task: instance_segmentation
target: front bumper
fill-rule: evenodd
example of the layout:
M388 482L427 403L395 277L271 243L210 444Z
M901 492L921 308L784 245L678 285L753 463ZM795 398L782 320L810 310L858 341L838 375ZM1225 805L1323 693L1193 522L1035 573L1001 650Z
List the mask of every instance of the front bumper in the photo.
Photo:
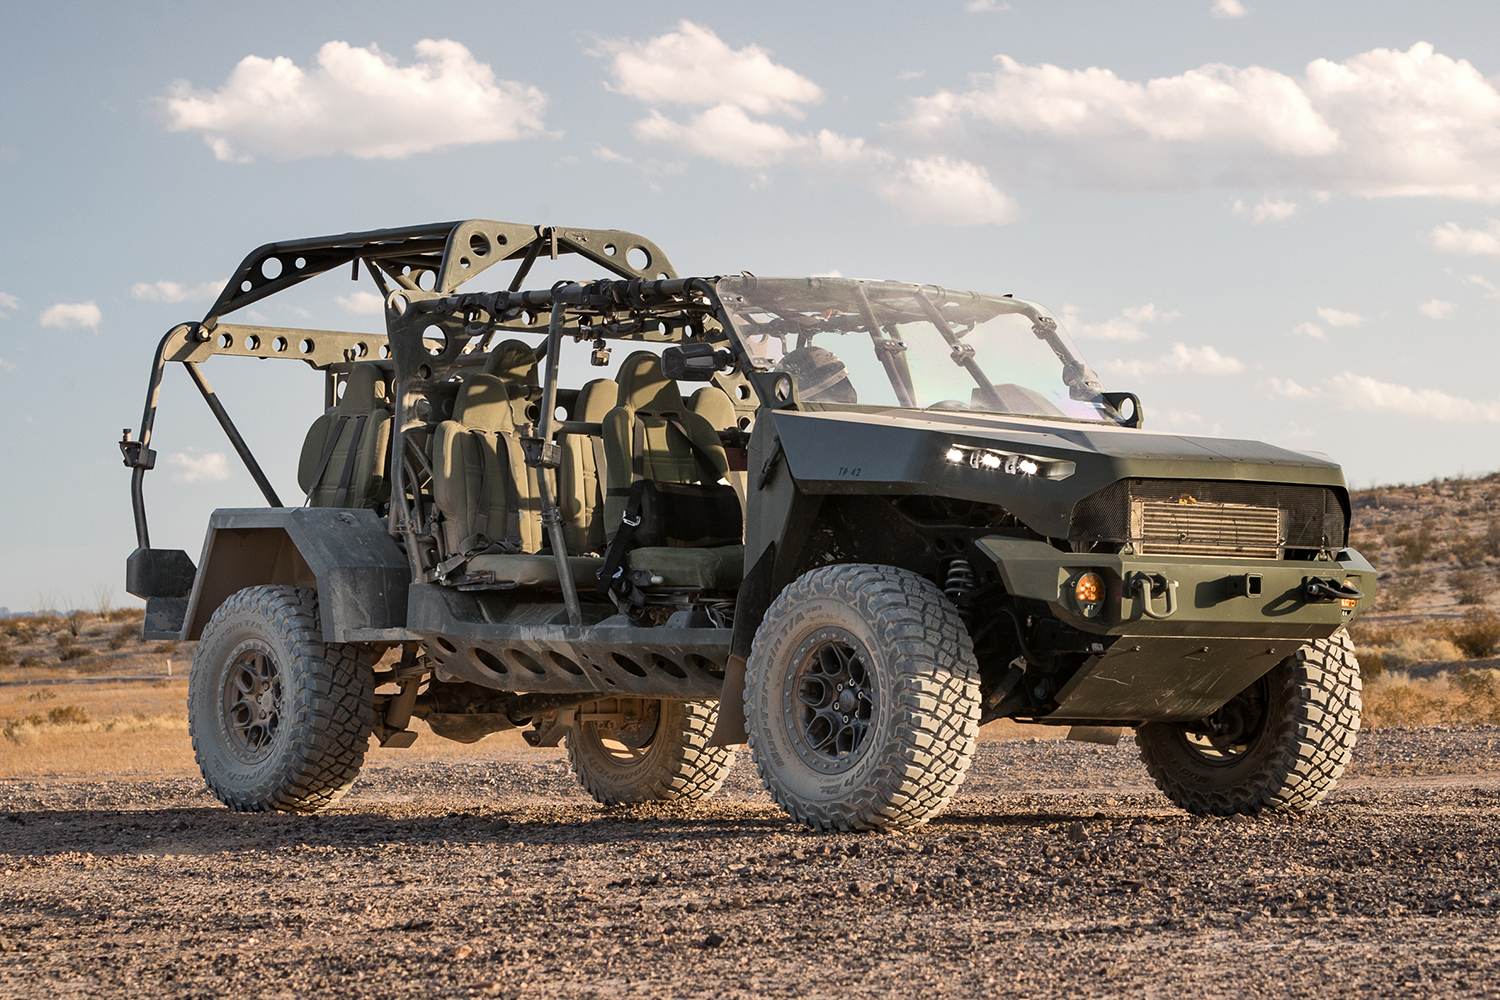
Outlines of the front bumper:
M991 536L974 543L990 558L1010 595L1045 602L1059 619L1099 638L1099 648L1055 694L1048 721L1195 721L1212 713L1308 641L1327 638L1366 610L1375 598L1376 570L1357 552L1345 549L1334 562L1144 557L1060 552L1045 542ZM1105 579L1105 598L1090 616L1073 596L1078 577L1092 570ZM1345 582L1363 595L1356 600L1309 601L1307 585L1312 580Z

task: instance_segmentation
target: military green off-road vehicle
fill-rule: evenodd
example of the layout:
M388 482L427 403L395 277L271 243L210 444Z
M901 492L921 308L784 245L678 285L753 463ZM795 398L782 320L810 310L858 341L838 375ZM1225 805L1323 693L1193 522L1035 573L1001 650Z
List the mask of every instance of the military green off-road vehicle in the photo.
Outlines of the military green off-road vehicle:
M604 804L706 798L722 785L736 744L747 743L766 788L793 818L818 829L894 828L926 822L962 783L982 723L1003 718L1071 727L1073 737L1108 741L1130 726L1157 785L1181 807L1202 814L1309 808L1330 790L1350 757L1360 718L1360 674L1344 627L1371 602L1376 572L1346 545L1349 501L1339 467L1322 458L1256 443L1148 432L1133 394L1106 391L1050 313L1025 299L896 282L819 278L679 277L657 246L631 233L470 221L265 245L248 256L204 319L172 328L157 349L140 435L120 445L132 470L138 547L128 561L128 591L147 600L146 637L197 640L188 701L193 742L207 784L234 810L319 810L354 782L372 734L383 746L410 747L417 717L437 736L468 742L515 727L536 747L565 743L578 780ZM197 567L183 551L151 548L142 495L161 376L169 361L183 363L270 505L214 512ZM284 506L202 374L201 363L216 355L298 359L325 373L325 409L301 445L298 506ZM347 268L377 284L385 301L385 336L226 324L225 315L323 273ZM525 289L538 255L605 275ZM463 284L505 261L497 291L460 291ZM614 376L560 384L586 360Z

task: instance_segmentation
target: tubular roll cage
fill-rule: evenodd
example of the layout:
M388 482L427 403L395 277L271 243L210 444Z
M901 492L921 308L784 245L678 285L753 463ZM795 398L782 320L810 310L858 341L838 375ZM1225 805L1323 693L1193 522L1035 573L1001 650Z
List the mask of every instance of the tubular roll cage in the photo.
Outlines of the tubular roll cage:
M395 414L391 446L391 534L405 542L416 580L424 578L428 535L418 490L408 497L407 484L420 478L426 457L408 445L410 433L432 427L418 402L464 369L480 367L497 334L546 334L541 414L535 436L524 441L528 465L555 468L557 449L551 435L567 427L554 421L561 338L669 343L693 338L722 343L728 323L711 282L701 278L679 278L665 254L654 243L634 233L470 220L267 244L246 256L202 320L172 326L156 348L138 436L127 427L120 442L125 465L132 470L132 501L138 550L151 550L143 481L157 459L151 445L162 380L168 362L181 362L271 508L285 506L201 370L201 363L216 355L300 360L325 373L325 407L336 404L338 379L358 363L373 363L390 373ZM222 317L346 264L358 281L362 265L385 298L386 335L224 323ZM581 284L562 282L547 290L520 290L534 263L544 253L551 259L575 253L620 277ZM506 291L459 294L458 286L503 260L519 262ZM571 619L579 621L576 591L563 586ZM554 520L559 567L566 573L566 552ZM756 381L752 390L761 398L765 392Z

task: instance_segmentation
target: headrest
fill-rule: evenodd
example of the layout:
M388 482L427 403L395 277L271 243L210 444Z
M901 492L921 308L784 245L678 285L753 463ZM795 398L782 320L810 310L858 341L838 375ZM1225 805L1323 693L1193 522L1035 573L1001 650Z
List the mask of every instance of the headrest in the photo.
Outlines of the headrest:
M502 342L491 351L483 367L483 374L498 376L503 381L513 384L538 385L537 360L535 351L523 342L513 339Z
M609 379L596 379L587 383L580 389L573 413L573 420L595 423L601 422L606 414L616 405L618 397L618 383Z
M470 377L460 390L454 408L454 419L469 428L494 431L510 431L514 427L511 403L506 384L497 376L486 374L479 374Z
M649 351L638 351L628 356L622 364L618 374L618 406L656 414L672 412L681 413L684 409L680 392L676 382L668 379L662 374L659 356Z
M722 390L715 386L705 386L695 391L690 400L689 410L705 418L714 429L730 429L736 427L737 423L736 411L730 397Z
M384 392L385 388L384 374L375 363L360 363L354 365L346 376L343 394L337 405L340 414L349 415L367 414L385 406Z

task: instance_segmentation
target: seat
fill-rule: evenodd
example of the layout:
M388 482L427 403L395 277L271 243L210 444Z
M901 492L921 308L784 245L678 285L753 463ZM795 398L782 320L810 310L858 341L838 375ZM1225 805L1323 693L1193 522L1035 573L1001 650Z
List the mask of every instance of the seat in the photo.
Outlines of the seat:
M605 462L602 436L590 434L564 434L560 440L562 455L558 478L558 500L568 552L575 554L602 552L605 545L604 474ZM608 412L617 404L618 386L614 380L598 379L585 384L580 391L572 413L572 420L600 425Z
M540 415L539 403L541 392L538 376L538 364L535 351L522 341L512 339L501 342L487 356L481 373L498 377L507 387L511 399L512 423L518 431L528 424L536 423Z
M345 380L342 399L313 423L304 441L298 467L298 483L311 507L377 508L389 498L387 470L391 430L391 414L384 399L385 375L374 362L353 365Z
M658 355L643 351L632 354L620 365L618 404L602 420L607 483L605 524L610 525L611 555L638 481L654 484L716 484L728 473L728 462L716 431L704 417L688 409L676 383L662 374ZM708 590L736 590L743 579L743 544L705 541L730 536L742 539L743 514L735 499L735 523L713 523L722 507L715 505L713 515L676 517L651 528L666 536L658 540L632 526L625 536L621 572L639 587L693 588ZM678 513L692 513L691 504L700 501L690 498L679 502Z
M716 430L739 430L738 414L729 395L717 386L709 385L695 391L689 401L689 409L701 416ZM744 469L744 452L738 451L738 462L729 454L731 469L727 476L728 481L735 488L743 507L747 494L747 473Z
M540 551L545 539L534 470L526 465L515 425L512 388L500 375L483 372L470 377L460 391L455 406L455 418L439 424L432 442L433 500L442 516L438 532L442 553L439 579L461 586L501 588L523 586L560 587L554 556ZM569 559L576 587L593 588L602 560L595 558Z

